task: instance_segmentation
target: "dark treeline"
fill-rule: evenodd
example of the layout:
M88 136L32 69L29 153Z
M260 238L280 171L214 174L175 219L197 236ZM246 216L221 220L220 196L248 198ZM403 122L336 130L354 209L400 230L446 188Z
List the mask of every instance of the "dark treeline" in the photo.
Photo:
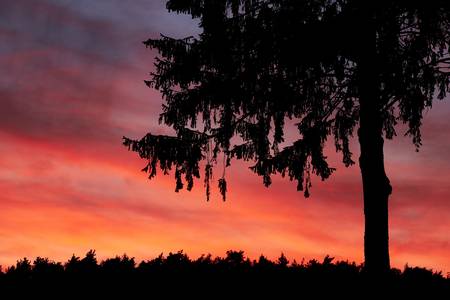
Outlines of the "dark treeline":
M182 251L165 256L161 255L153 259L137 263L134 258L125 255L98 261L95 252L91 250L82 258L73 255L66 263L55 262L46 258L37 257L33 262L25 258L18 261L15 265L2 270L0 274L0 297L7 295L12 299L27 297L35 298L40 297L66 299L77 297L81 299L99 298L152 299L170 298L174 296L220 298L226 296L236 299L246 296L252 298L258 296L271 296L275 299L298 298L312 299L308 295L313 295L317 298L324 296L344 296L348 298L359 298L361 290L372 289L374 293L390 293L401 296L415 296L420 295L437 296L450 294L450 276L424 268L405 266L404 270L392 269L388 276L382 279L370 277L364 270L362 265L343 261L336 261L327 255L322 261L313 260L298 262L290 262L283 254L274 262L261 255L258 260L252 260L245 256L243 251L228 251L225 257L213 257L207 254L193 260Z

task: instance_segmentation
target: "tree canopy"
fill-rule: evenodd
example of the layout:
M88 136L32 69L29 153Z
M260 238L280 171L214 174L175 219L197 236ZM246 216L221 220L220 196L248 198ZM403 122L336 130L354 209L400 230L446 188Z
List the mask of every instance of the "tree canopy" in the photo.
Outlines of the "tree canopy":
M159 167L165 175L174 168L177 191L183 188L192 189L195 178L200 178L200 162L205 160L204 179L208 200L213 167L223 157L224 165L229 166L233 158L255 162L249 169L263 177L263 185L270 186L272 175L278 173L297 182L297 189L309 196L312 173L324 180L335 171L328 163L323 150L327 138L333 138L336 150L342 153L343 162L347 167L354 163L349 143L359 122L361 89L361 66L369 59L377 85L377 102L374 107L381 115L383 135L390 140L396 135L396 126L399 122L407 124L407 133L416 147L421 145L421 125L424 111L432 106L433 98L443 99L449 90L450 42L450 13L449 0L411 1L295 0L171 0L166 3L169 10L190 15L198 20L202 31L199 36L176 39L166 36L145 41L146 46L158 51L154 70L146 84L160 91L165 101L159 122L175 129L176 136L168 136L148 134L140 140L124 138L124 144L149 162L142 171L149 172L149 179L155 176ZM285 145L286 120L295 120L298 136L291 144ZM227 188L224 173L219 182L219 188L224 200ZM369 47L370 37L374 43Z
M272 260L262 255L251 260L243 251L230 250L222 257L207 254L194 258L181 251L158 256L142 261L125 255L97 260L95 251L90 251L83 257L72 256L68 261L62 263L38 256L33 262L26 258L18 260L16 264L0 271L0 288L3 299L117 299L178 298L209 299L219 294L228 298L263 298L269 294L281 299L290 298L295 292L306 297L313 295L317 298L334 297L349 299L359 299L366 290L382 286L379 282L374 285L360 264L346 261L338 261L328 255L319 261L314 259L298 262L289 260L282 253L278 259ZM408 298L426 293L429 298L443 298L450 289L450 277L446 277L440 272L420 267L405 266L404 270L392 269L383 289L400 298Z

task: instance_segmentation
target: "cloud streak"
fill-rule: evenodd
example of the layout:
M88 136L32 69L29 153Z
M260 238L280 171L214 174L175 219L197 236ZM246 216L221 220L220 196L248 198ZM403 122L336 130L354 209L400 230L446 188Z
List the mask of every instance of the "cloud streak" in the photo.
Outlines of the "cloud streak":
M201 182L196 182L193 192L174 193L173 174L150 181L139 171L144 163L121 145L122 135L139 138L147 132L168 133L169 129L158 126L157 119L162 101L158 93L148 89L142 83L152 68L154 54L140 45L141 40L160 33L177 36L196 34L195 24L187 17L166 14L162 1L62 1L44 0L40 1L4 0L0 13L0 140L0 245L0 264L7 265L24 256L46 256L62 261L74 253L81 255L92 247L103 257L125 252L140 259L181 249L194 256L207 252L219 255L232 248L244 250L253 257L263 254L276 258L282 251L292 258L320 258L328 253L342 259L362 261L363 233L363 218L361 182L357 166L346 169L332 148L327 150L331 163L339 169L327 182L321 182L314 177L312 198L305 200L288 180L275 177L272 187L268 189L247 169L248 165L238 162L227 171L230 191L227 202L223 203L216 192L211 202L206 202ZM393 264L399 268L407 262L449 271L450 193L450 142L446 137L450 129L448 103L441 102L426 116L424 130L424 146L417 154L408 139L401 137L386 144L386 165L395 190L391 202L391 244ZM358 145L354 143L353 152L358 156Z

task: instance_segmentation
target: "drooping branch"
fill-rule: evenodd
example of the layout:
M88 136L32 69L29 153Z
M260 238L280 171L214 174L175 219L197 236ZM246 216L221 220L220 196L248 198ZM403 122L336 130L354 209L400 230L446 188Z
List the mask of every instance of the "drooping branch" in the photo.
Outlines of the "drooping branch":
M204 157L202 149L204 145L202 140L187 140L169 136L159 135L153 135L149 133L140 140L133 140L123 136L123 144L130 150L138 153L141 158L148 160L142 171L148 173L149 180L156 176L158 167L163 171L163 174L168 174L171 169L175 167L176 192L183 188L182 175L184 175L187 183L187 190L192 190L194 177L200 178L199 163Z
M440 2L432 0L425 6L405 1L396 4L384 2L382 7L375 0L368 8L357 1L237 0L206 1L202 0L172 0L168 2L169 10L186 13L198 19L202 32L197 38L174 39L163 35L158 39L150 39L144 42L146 46L158 51L155 68L146 84L160 91L165 102L159 122L174 129L177 137L148 136L139 141L124 141L148 161L147 170L154 177L157 164L161 164L164 172L174 165L178 191L183 185L181 175L187 175L188 188L193 187L189 178L197 177L199 162L206 159L205 184L209 198L209 184L218 153L223 152L228 167L231 157L255 162L252 170L263 177L264 184L271 184L270 175L275 173L290 174L309 195L310 174L315 173L323 179L333 172L323 155L324 142L328 136L333 137L337 151L342 151L345 166L353 164L349 143L359 119L359 100L358 60L361 53L360 37L365 34L361 12L372 10L377 33L376 49L373 59L377 61L379 85L379 108L382 112L384 134L389 138L394 137L397 120L407 124L415 146L420 145L420 129L423 111L430 106L436 91L441 99L449 92L449 15ZM290 146L280 150L285 134L285 119L300 120L297 127L299 139ZM219 190L224 197L227 187L224 174L219 181ZM236 138L242 140L242 144L233 146ZM180 146L181 152L169 149ZM187 155L191 153L200 153L192 158Z

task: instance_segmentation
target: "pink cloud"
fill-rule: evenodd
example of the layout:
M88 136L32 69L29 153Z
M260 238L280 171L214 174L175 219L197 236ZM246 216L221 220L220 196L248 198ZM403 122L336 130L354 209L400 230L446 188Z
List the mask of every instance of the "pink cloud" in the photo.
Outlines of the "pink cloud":
M227 172L229 187L228 202L222 202L215 187L212 202L205 201L202 181L197 181L192 192L175 193L173 174L149 182L140 170L144 164L135 153L127 151L121 144L122 135L138 138L147 132L168 133L169 129L158 126L157 119L162 101L159 94L146 88L142 82L151 70L154 54L140 46L140 40L154 33L151 28L136 29L147 22L139 8L130 6L128 13L140 17L133 26L121 23L123 18L95 20L73 9L46 2L7 1L10 25L0 22L0 35L17 48L0 46L0 65L5 74L0 80L0 191L0 245L0 264L7 265L24 256L47 256L57 260L65 260L73 253L80 255L94 247L102 257L125 252L140 259L181 249L193 256L208 252L222 256L227 249L242 249L254 257L263 254L273 258L283 252L292 258L320 258L326 254L361 262L363 250L363 212L360 174L357 166L346 169L332 147L326 150L332 164L339 170L325 183L314 177L311 199L304 199L289 180L276 177L270 189L264 188L258 178L241 162L235 163ZM450 128L448 103L441 102L426 116L424 128L424 145L418 154L408 140L400 137L393 142L386 142L386 166L395 190L391 202L391 244L393 264L399 268L407 262L449 271L450 265L448 260L450 221L449 215L450 143L446 137ZM354 139L353 150L357 162L359 150ZM296 136L291 130L287 136Z

